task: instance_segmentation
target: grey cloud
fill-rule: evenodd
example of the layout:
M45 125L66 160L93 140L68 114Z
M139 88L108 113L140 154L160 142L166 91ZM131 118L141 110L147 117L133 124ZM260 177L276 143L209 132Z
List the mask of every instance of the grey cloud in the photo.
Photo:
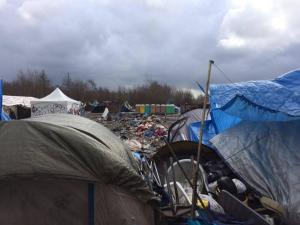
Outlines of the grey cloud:
M298 67L299 54L293 50L298 44L285 45L279 49L274 50L272 46L268 46L268 41L272 35L270 30L266 30L264 23L259 26L255 23L259 14L252 10L247 10L241 16L245 19L233 18L226 22L226 18L232 7L231 1L217 1L199 0L179 1L163 0L150 1L131 0L91 1L60 1L56 0L32 1L27 0L10 3L0 9L0 76L6 79L12 79L20 69L45 69L54 81L59 82L68 71L75 78L93 79L100 85L114 88L120 85L129 86L141 83L148 79L156 80L184 88L196 88L195 81L205 82L208 60L212 57L234 81L257 79L269 79L287 70ZM255 35L261 39L267 39L263 50L242 46L238 48L227 48L219 44L220 40L227 37L231 33L235 33L251 40ZM220 72L214 70L213 82L228 82ZM290 51L294 58L289 57Z

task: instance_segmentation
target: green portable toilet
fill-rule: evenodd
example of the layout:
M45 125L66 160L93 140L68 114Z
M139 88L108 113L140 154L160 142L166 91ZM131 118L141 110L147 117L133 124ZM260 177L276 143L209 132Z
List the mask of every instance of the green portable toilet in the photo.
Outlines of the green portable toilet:
M175 114L175 105L173 104L167 104L166 107L166 114Z
M169 104L166 104L166 106L165 110L166 114L169 114L170 110Z
M166 114L170 114L170 106L171 105L167 104L165 110Z
M170 114L175 114L175 106L176 105L172 104L170 106Z
M151 105L147 104L145 106L145 112L146 114L150 114L151 112Z

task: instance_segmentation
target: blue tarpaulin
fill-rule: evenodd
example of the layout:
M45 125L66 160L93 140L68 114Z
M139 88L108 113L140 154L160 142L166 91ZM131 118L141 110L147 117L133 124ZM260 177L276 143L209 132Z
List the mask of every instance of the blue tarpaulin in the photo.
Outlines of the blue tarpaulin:
M238 124L242 121L286 121L300 119L300 70L295 70L270 81L252 81L229 84L211 85L210 92L211 116L213 124L215 128L216 134L220 133Z
M2 110L1 117L2 122L3 121L8 121L12 119L8 116L10 115L8 115L3 111Z
M5 121L11 120L10 118L2 109L3 93L3 82L4 81L0 80L0 120Z
M204 126L202 142L203 144L210 145L210 144L209 140L214 137L216 132L215 131L214 126L212 126L211 120L207 120L206 122L205 120L205 126ZM190 141L199 142L199 133L201 125L201 122L195 122L188 125Z
M0 80L0 112L1 118L0 118L2 121L2 103L3 93L2 88L3 84L1 83L4 81Z

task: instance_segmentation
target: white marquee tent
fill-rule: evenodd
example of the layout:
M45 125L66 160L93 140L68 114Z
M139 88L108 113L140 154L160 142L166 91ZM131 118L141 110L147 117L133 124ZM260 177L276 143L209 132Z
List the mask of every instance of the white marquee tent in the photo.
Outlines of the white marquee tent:
M59 88L57 88L51 93L43 98L31 101L31 116L33 117L42 115L47 114L63 113L78 114L80 106L80 102L70 98L63 93Z

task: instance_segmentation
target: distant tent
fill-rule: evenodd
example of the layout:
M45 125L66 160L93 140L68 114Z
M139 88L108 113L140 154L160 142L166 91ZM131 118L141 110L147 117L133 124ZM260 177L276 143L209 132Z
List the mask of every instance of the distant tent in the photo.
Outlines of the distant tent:
M80 101L77 101L68 97L58 88L56 88L52 93L43 98L36 100L31 101L31 116L33 117L42 115L47 114L68 113L73 114L79 114L80 105Z
M6 112L13 111L14 115L15 115L16 119L22 119L31 117L31 106L30 102L35 100L39 100L37 98L25 96L17 96L3 95L3 107Z
M107 106L103 103L99 103L96 99L93 103L88 103L88 105L86 107L86 111L90 111L92 113L103 113L106 107Z
M119 111L124 112L132 112L133 110L132 106L127 102L129 101L125 101L123 105L121 106L121 110Z
M35 101L39 100L38 98L26 96L17 96L3 95L3 106L7 106L7 107L19 105L30 108L31 106L31 101Z
M182 114L181 115L176 122L171 125L169 131L169 138L168 138L170 142L183 141L190 140L189 129L190 124L197 122L201 120L202 109L198 108L197 109L191 110L186 112Z
M18 120L6 122L0 122L0 163L1 167L0 174L0 224L10 225L17 224L65 224L80 225L85 224L92 225L124 224L154 225L154 211L149 202L154 196L138 172L138 168L132 154L113 133L100 124L79 116L63 114L51 114L24 120Z

